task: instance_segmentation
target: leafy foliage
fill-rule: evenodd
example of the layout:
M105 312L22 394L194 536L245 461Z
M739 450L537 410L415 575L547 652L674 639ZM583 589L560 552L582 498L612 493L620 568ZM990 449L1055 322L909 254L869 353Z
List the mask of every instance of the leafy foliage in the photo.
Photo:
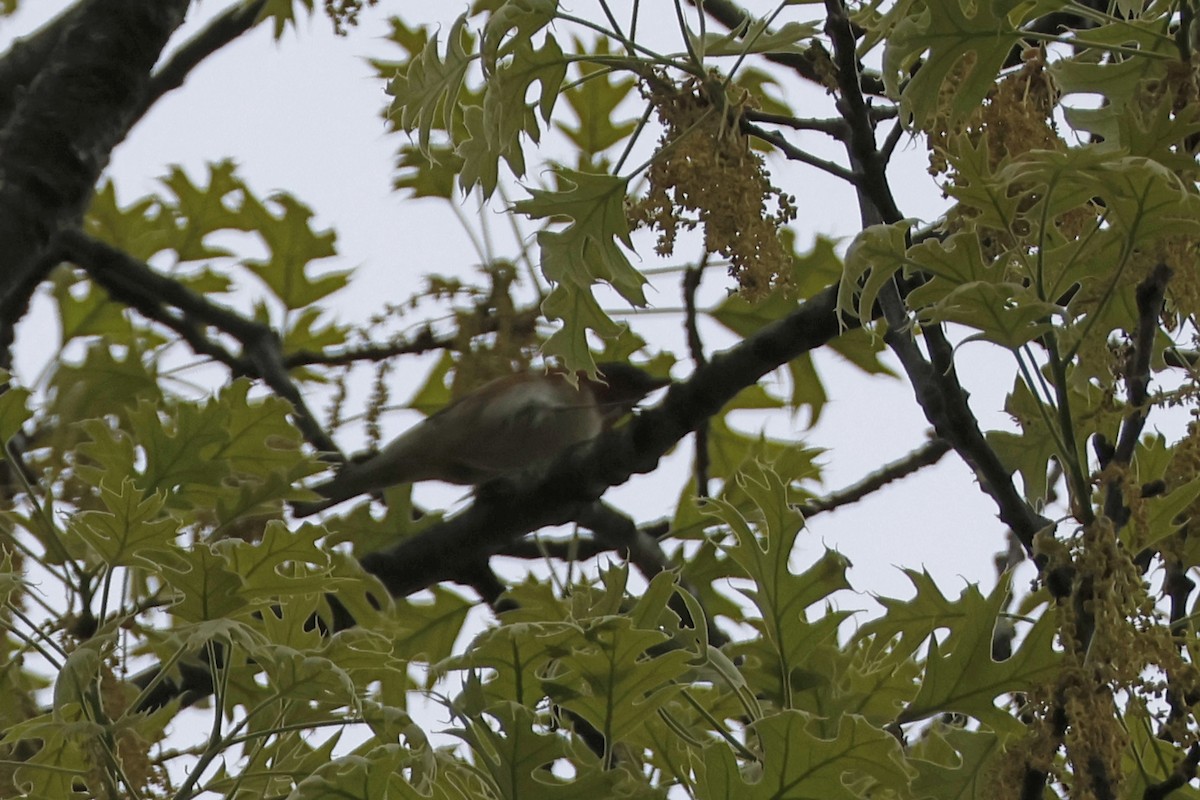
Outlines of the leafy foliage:
M474 276L430 276L416 296L343 323L332 312L351 274L321 269L338 251L306 202L284 191L263 197L224 159L200 174L170 166L154 194L123 204L112 180L99 184L80 223L77 204L17 231L20 210L60 202L67 181L20 132L52 62L35 41L0 58L4 158L4 239L13 253L32 241L42 274L0 288L0 326L19 351L32 328L16 326L40 285L59 340L31 379L6 356L0 400L4 505L0 511L1 797L822 798L1195 797L1200 747L1194 569L1199 566L1200 424L1195 421L1200 217L1195 10L1186 4L905 1L780 5L768 18L725 14L721 3L622 20L608 3L592 18L551 0L481 0L444 26L390 22L398 61L375 61L399 144L393 185L413 196L455 203L472 191L509 215L519 252L492 253ZM697 369L654 410L538 469L483 487L459 509L420 508L407 486L308 525L287 510L315 494L301 486L339 455L328 431L359 415L378 444L393 368L409 355L439 353L406 408L431 415L493 378L549 364L577 380L605 361L636 361L657 376L689 358ZM911 596L866 598L856 567L809 531L810 521L929 464L949 448L963 461L1010 530L995 585L945 593L939 576L905 565ZM814 448L796 423L748 431L746 417L806 412L810 429L842 389L822 381L826 347L863 376L905 377L939 441L838 491L827 484L825 461L845 454ZM696 456L667 523L641 526L596 499L609 484L655 468L666 451L693 430ZM312 0L238 3L149 84L261 21L283 37ZM849 184L863 225L844 243L808 230L798 216L815 169ZM982 430L957 366L986 348L1012 366L1006 429ZM686 353L618 318L662 296L662 274L683 274ZM907 136L945 195L936 220L906 218L892 161ZM352 364L376 368L367 410L348 415ZM332 0L324 6L339 33L350 32L365 5ZM710 304L699 288L719 258L731 278ZM704 350L709 323L738 344L716 356ZM491 570L499 554L541 564L518 574ZM654 262L692 245L703 253L681 268ZM531 529L550 520L588 528L565 536ZM761 376L786 365L786 390L777 396ZM455 531L474 514L486 518L471 542ZM922 536L913 516L893 523L895 535ZM315 396L330 400L326 421L308 407ZM810 136L844 146L836 162ZM864 448L880 422L860 419ZM76 147L71 159L108 161ZM18 180L28 158L34 189Z

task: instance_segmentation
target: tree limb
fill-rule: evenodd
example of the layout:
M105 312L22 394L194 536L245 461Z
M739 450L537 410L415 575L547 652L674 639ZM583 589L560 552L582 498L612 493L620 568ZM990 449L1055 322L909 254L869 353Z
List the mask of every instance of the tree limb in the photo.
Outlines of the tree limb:
M1151 358L1166 290L1172 271L1166 264L1159 262L1136 288L1136 300L1138 315L1137 327L1134 333L1133 351L1128 361L1125 379L1127 388L1127 409L1110 462L1119 467L1128 466L1132 461L1137 443L1146 421ZM1128 514L1123 495L1123 479L1119 475L1108 481L1104 509L1105 513L1118 527L1124 523Z
M271 328L210 301L178 282L164 276L120 250L87 235L77 229L68 229L59 234L57 243L66 257L84 269L112 295L135 308L148 317L175 330L199 353L213 357L227 365L234 374L260 378L277 394L293 404L296 426L321 453L340 453L336 444L320 425L286 370L279 338ZM211 326L236 339L242 346L242 356L235 356L206 334L204 326ZM181 313L172 312L171 305Z
M879 293L879 303L888 327L884 338L903 365L919 403L938 436L946 440L974 472L983 490L996 502L1001 519L1032 554L1034 534L1053 525L1052 521L1035 512L1016 488L1012 476L986 440L967 401L967 394L959 382L953 364L953 351L939 325L923 326L923 334L931 355L928 361L916 345L899 285L893 279ZM833 43L839 87L838 107L851 127L847 147L857 180L864 226L897 222L904 218L894 199L886 175L886 163L876 146L872 119L868 105L863 95L853 32L842 0L825 0L827 15L826 30Z
M0 279L0 330L8 330L26 311L31 294L49 267L44 258L57 231L77 224L91 198L95 184L113 149L125 136L148 89L151 71L170 35L182 22L190 0L110 0L85 3L62 17L62 30L34 77L20 95L0 134L0 249L5 259ZM0 343L5 350L12 344L10 339Z

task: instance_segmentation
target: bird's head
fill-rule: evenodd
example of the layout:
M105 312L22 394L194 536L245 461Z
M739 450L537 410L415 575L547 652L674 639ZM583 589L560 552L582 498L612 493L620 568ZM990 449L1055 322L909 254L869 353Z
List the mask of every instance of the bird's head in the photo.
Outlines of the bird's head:
M580 373L580 382L588 386L606 419L612 422L628 413L649 393L670 384L670 379L654 377L643 370L623 362L603 362L597 365L598 379L588 378L585 373Z

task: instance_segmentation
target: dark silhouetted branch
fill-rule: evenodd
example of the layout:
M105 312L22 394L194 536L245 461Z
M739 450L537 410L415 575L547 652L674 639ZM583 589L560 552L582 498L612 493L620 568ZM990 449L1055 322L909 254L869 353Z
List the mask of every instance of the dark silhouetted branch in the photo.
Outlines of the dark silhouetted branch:
M293 404L297 426L309 441L322 453L339 453L338 447L318 423L286 369L278 336L269 327L212 302L178 282L162 275L120 250L72 228L57 237L64 256L85 270L114 297L128 304L151 319L167 326L181 335L196 352L213 357L230 368L233 373L261 379L277 394ZM214 327L242 344L242 354L238 357L208 335L206 327Z

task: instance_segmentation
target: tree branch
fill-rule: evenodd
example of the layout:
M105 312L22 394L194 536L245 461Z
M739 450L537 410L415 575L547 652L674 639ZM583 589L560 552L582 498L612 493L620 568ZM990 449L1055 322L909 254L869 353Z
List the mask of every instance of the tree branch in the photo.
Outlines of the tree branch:
M825 497L812 500L799 506L798 510L807 517L836 509L859 501L894 481L905 477L923 468L937 463L951 448L949 443L939 438L934 438L904 457L889 463L855 483Z
M1134 333L1133 351L1128 361L1125 379L1127 388L1127 409L1110 462L1121 469L1132 462L1137 443L1146 421L1151 359L1166 289L1173 271L1161 261L1137 287L1136 292L1138 315L1137 327ZM1123 480L1120 475L1109 479L1106 491L1104 512L1118 527L1125 524L1128 512L1123 495Z
M234 374L260 378L277 394L293 404L296 426L320 452L340 454L336 444L320 425L285 368L279 337L269 327L209 301L180 283L164 276L120 250L87 235L77 229L68 229L59 234L56 242L66 257L87 271L95 281L116 298L131 305L150 318L175 330L199 353L212 356L228 366ZM242 345L242 355L237 357L207 335L203 326L214 327L231 336ZM180 313L173 312L169 306L176 308Z
M178 48L160 69L154 72L145 96L135 114L134 121L140 119L162 96L182 86L192 70L206 58L253 28L266 4L266 0L254 0L254 2L236 2L214 19L202 30Z
M939 436L949 443L973 471L983 490L997 503L1000 518L1014 533L1031 554L1034 534L1053 525L1052 521L1035 512L1016 488L1010 473L985 439L953 367L953 351L938 325L922 326L931 357L927 361L912 337L910 320L898 285L894 279L883 287L878 298L888 329L883 338L900 359L925 415ZM838 107L851 128L847 147L858 181L861 211L864 225L899 222L903 217L894 199L886 174L886 163L876 146L871 111L863 95L853 33L842 0L825 0L827 15L826 30L833 43L839 88Z
M150 73L170 35L182 22L190 0L108 0L86 3L62 17L62 29L34 77L18 98L0 134L0 252L4 254L4 269L0 270L0 322L8 330L26 311L31 294L48 267L44 259L55 233L78 223L113 147L125 137L147 90ZM8 348L12 341L2 341L0 347Z
M790 143L778 132L765 130L743 118L741 129L748 135L752 135L772 144L777 148L790 160L794 160L822 170L853 185L857 185L859 178L854 172L831 161L814 156Z
M44 66L70 23L72 17L80 12L87 3L78 3L67 8L28 36L16 39L0 60L0 123L6 123L24 91ZM86 0L93 3L97 0Z
M741 113L745 119L755 122L783 126L798 130L809 130L823 133L835 139L844 140L849 134L848 126L842 118L820 119L798 118L793 116L766 112L748 108Z

